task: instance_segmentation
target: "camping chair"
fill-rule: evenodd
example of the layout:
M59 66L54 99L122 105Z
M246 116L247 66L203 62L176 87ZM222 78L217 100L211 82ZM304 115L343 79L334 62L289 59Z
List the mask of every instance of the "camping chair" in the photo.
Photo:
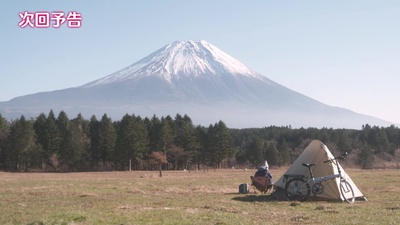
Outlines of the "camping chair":
M262 193L271 193L274 189L273 183L271 183L269 178L267 177L258 177L250 176L252 183L251 185Z

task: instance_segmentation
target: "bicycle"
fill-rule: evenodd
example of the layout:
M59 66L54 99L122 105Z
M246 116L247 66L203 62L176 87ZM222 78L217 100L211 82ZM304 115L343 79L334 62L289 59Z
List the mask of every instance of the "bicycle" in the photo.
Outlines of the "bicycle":
M327 180L339 178L340 180L340 192L346 202L350 204L354 203L355 199L354 193L353 189L350 184L347 180L342 174L340 167L338 163L338 159L342 159L347 156L347 152L332 159L324 161L324 163L332 163L336 164L339 173L335 174L316 178L314 178L313 173L311 168L318 165L316 164L311 164L303 163L301 164L309 169L310 177L307 181L302 178L294 178L286 182L285 188L285 192L288 199L292 201L295 200L299 201L303 201L307 200L310 195L311 191L315 196L324 192L324 187L322 182ZM311 189L310 188L310 183L313 183Z

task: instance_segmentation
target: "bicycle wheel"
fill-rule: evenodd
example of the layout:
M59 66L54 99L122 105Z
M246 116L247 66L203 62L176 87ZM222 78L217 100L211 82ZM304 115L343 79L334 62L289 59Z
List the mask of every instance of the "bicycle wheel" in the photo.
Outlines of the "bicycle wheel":
M350 204L354 203L355 199L354 191L353 190L349 182L343 178L341 178L340 181L340 190L343 197L346 202Z
M288 181L285 186L285 192L288 199L292 201L305 201L310 195L310 187L308 183L306 183L306 181L300 178L295 178Z

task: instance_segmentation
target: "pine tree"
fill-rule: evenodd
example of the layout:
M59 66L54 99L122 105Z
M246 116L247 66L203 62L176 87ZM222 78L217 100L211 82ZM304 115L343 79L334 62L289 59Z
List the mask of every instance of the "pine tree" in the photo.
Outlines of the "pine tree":
M8 140L7 153L8 157L7 164L14 170L23 170L27 171L31 163L34 151L36 150L36 139L32 121L27 121L24 116L21 116L20 119L13 121L10 127L10 132Z
M57 166L54 162L58 160L56 153L59 151L60 143L61 142L60 133L56 124L56 120L53 111L51 110L48 115L47 118L43 113L39 115L34 124L35 132L37 136L37 143L41 146L42 150L41 155L42 153L42 162L46 167L47 171L51 166L55 170Z
M161 133L162 145L162 149L165 150L173 145L174 143L175 135L174 137L173 126L174 122L172 118L169 116L164 117L161 118Z
M71 143L72 145L71 149L73 153L72 163L74 168L81 171L86 169L88 166L88 162L90 162L89 150L90 146L89 127L89 121L84 119L82 115L79 113L76 118L71 121L72 128L71 126Z
M35 131L36 137L36 143L37 145L41 150L36 157L37 157L40 159L42 167L42 169L45 169L44 166L47 165L44 159L45 152L44 147L46 143L46 125L47 119L45 114L43 113L41 113L36 119L33 125Z
M74 157L74 153L72 150L73 143L71 142L73 141L72 136L72 130L70 120L67 115L64 111L61 111L58 116L56 121L59 132L60 138L60 143L59 148L57 152L58 159L60 162L61 166L66 168L67 170L71 169L72 163Z
M98 146L100 154L100 158L102 162L104 167L107 169L107 163L112 161L113 157L115 153L115 148L117 135L116 132L115 127L112 122L111 118L108 117L107 114L104 114L100 122L100 125L98 133L98 140L99 146Z
M248 161L252 164L254 165L258 165L266 159L266 152L264 148L264 144L262 139L260 137L256 136L254 136L250 142L247 148L247 152L246 153L248 157Z
M116 163L120 165L123 170L128 162L129 164L129 169L131 169L132 162L138 164L142 161L145 154L147 154L148 148L148 137L147 130L143 122L140 117L131 116L126 114L122 119L118 125L117 131L116 148Z
M386 132L389 144L390 147L389 147L387 152L392 155L394 155L396 154L396 150L400 148L400 130L396 127L393 125L385 129L385 133Z
M5 165L6 161L6 155L7 157L6 150L6 143L9 133L9 125L6 119L0 114L0 170L2 169L6 169Z
M267 149L267 160L269 163L269 165L280 165L281 162L278 150L275 144L274 143L270 143Z
M196 162L197 160L197 169L200 169L200 164L202 164L205 166L209 164L209 160L207 148L207 129L199 125L199 126L196 127L196 139L198 142L198 146L197 153L196 158L197 156Z
M374 126L369 133L368 139L369 141L369 145L373 147L375 151L375 153L383 153L389 146L389 141L385 131L382 129L376 126Z
M150 151L159 151L163 149L164 148L163 144L164 145L163 141L162 136L161 122L159 118L158 118L154 115L151 119L151 120L147 118L144 120L144 124L145 122L148 133L149 141L149 147Z
M90 167L95 170L98 166L100 161L101 161L100 138L100 128L101 124L102 123L97 120L96 116L93 115L90 120L89 125L90 146L88 154L90 161Z
M177 114L175 118L174 125L174 131L175 141L174 139L175 146L181 147L184 151L183 154L178 154L181 156L179 162L178 162L180 169L187 168L191 163L196 154L196 150L198 146L198 143L196 139L195 130L192 121L189 116L185 115L182 117L181 115Z
M349 137L348 134L345 129L342 129L342 131L338 144L338 146L341 152L344 153L346 152L351 153L352 151L351 142Z
M223 161L229 157L234 155L235 151L234 153L233 141L231 137L228 129L225 124L221 121L220 121L213 126L210 125L208 132L208 141L209 143L208 148L213 161L216 168L221 168L222 164Z
M277 165L280 166L291 163L291 154L290 156L291 151L290 147L286 141L286 139L283 139L278 146L278 161Z
M362 169L371 169L373 165L374 159L374 155L372 150L369 145L368 147L367 145L362 148L360 153L358 155L358 162Z

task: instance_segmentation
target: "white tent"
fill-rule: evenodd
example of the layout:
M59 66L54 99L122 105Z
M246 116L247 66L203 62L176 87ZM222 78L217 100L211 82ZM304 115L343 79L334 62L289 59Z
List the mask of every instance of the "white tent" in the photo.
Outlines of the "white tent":
M317 166L313 168L313 174L315 178L330 175L337 174L338 170L335 164L331 163L322 163L325 161L334 158L334 157L327 147L321 141L317 140L313 140L278 181L275 184L276 187L284 189L287 181L295 177L302 177L309 178L309 172L308 168L302 165L302 163L317 164ZM320 199L333 200L344 200L340 193L340 187L339 178L335 178L337 179L332 179L322 182L324 189L323 193L315 196ZM359 189L348 175L339 164L343 176L345 176L352 187L354 191L355 199L361 199L366 200L366 199ZM313 195L312 192L310 197Z

